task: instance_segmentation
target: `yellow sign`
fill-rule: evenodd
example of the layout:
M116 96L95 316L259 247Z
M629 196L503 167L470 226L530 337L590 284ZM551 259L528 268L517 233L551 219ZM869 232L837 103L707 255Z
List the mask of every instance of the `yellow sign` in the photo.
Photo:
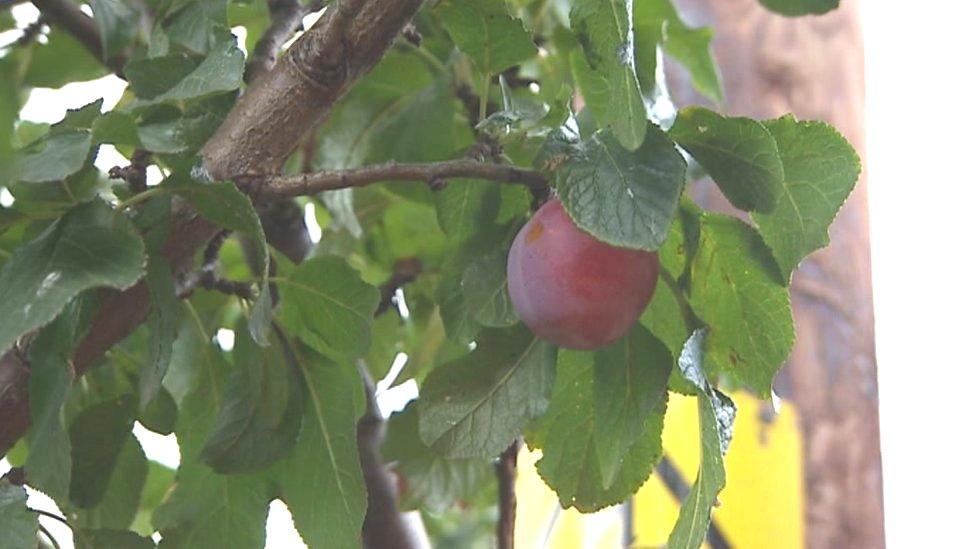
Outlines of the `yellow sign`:
M524 451L520 454L517 486L518 508L516 527L516 545L520 548L592 549L665 547L668 536L677 518L680 501L696 478L699 459L698 417L695 397L671 395L664 430L665 460L627 505L612 507L593 514L584 515L573 510L562 510L555 495L537 475L534 465L541 453ZM735 434L726 459L727 485L719 497L721 506L713 511L713 521L704 546L713 549L791 549L803 546L803 487L801 438L796 410L785 401L778 415L769 410L769 405L746 393L731 395L739 409L735 424Z

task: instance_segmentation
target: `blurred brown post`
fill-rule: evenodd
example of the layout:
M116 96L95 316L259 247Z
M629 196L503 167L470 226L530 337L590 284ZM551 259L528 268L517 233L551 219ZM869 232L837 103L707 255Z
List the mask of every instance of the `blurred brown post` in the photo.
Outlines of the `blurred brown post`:
M867 193L863 172L862 179L830 230L831 246L808 257L794 276L792 294L798 340L788 365L775 382L777 392L795 404L799 410L804 443L806 546L812 549L850 547L865 549L884 547L882 476L879 442L878 403L870 261ZM826 120L837 127L856 147L864 160L864 88L863 47L856 0L843 0L841 9L824 16L790 19L766 12L756 0L679 0L678 5L689 24L713 26L716 33L713 47L722 71L727 94L726 112L763 119L794 111L798 118ZM688 79L680 69L667 71L675 101L680 105L706 102L692 92ZM696 189L696 196L709 210L730 208L712 184Z

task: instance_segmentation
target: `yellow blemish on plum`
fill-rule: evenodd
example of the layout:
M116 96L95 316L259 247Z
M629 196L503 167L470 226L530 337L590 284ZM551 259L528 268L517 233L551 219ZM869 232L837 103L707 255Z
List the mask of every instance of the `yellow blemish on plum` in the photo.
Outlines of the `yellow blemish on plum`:
M542 235L544 231L544 225L540 222L536 222L529 230L526 236L525 244L531 244L535 241L539 239Z

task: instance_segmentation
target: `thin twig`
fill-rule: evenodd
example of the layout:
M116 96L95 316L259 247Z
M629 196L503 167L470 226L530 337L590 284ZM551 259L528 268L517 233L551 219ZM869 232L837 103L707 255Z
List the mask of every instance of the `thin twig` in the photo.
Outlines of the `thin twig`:
M27 510L34 513L54 519L62 523L69 528L72 528L71 524L67 520L66 518L54 513L53 513L39 509L28 507Z
M344 170L310 173L288 176L278 176L252 177L240 182L245 190L257 198L270 199L312 195L325 191L345 188L360 187L379 182L404 181L419 181L428 183L459 178L470 178L525 185L531 188L548 188L547 176L540 172L503 164L485 163L472 160L453 160L423 164L406 164L394 163Z
M147 169L150 163L151 153L147 151L139 149L134 152L130 161L130 165L126 167L116 166L109 169L108 176L111 179L120 179L125 181L133 194L138 194L147 190Z
M53 547L55 549L60 549L60 545L58 543L56 539L46 527L41 524L38 524L39 531L46 537Z
M381 298L380 303L373 316L378 316L385 312L392 306L394 297L398 289L416 279L422 273L422 264L418 258L405 258L396 260L393 269L393 273L389 280L381 286L380 290Z
M47 23L45 18L42 14L37 20L25 27L22 34L14 43L11 47L23 47L28 45L34 41L41 32Z
M515 483L517 471L517 458L521 445L521 439L517 438L500 456L496 464L496 472L498 483L498 506L499 514L496 526L496 548L501 549L514 549L514 535L516 511L516 500Z

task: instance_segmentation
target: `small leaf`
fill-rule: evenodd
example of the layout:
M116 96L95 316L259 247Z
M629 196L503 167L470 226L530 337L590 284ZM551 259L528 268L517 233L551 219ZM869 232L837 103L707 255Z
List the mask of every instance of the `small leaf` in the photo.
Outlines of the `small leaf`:
M560 503L565 508L574 507L582 512L592 512L621 502L634 493L644 483L663 454L661 438L667 398L660 398L647 416L642 431L623 457L614 481L607 487L603 481L596 432L604 427L595 420L595 399L601 398L594 390L594 358L592 353L562 350L559 353L558 373L550 407L544 416L530 428L527 439L532 446L543 449L543 458L536 463L537 470L544 481L558 494Z
M648 415L666 397L667 383L673 362L672 356L665 345L639 324L633 327L625 337L612 345L596 352L594 363L593 396L593 421L599 428L594 431L594 445L601 450L597 454L603 489L608 489L613 485L631 447L643 435Z
M657 126L649 125L646 139L637 151L629 152L605 131L598 132L585 141L568 147L565 158L556 171L556 187L566 211L579 227L601 240L616 246L653 251L658 249L664 242L678 207L678 201L684 186L685 162L672 143Z
M168 435L174 431L179 412L177 405L172 396L164 387L160 389L155 396L139 414L137 418L140 423L149 430L162 435Z
M7 549L21 549L35 546L37 542L36 537L38 529L38 519L36 514L31 512L27 508L27 494L24 487L11 484L5 480L0 479L0 531L3 535L0 539L0 548Z
M154 253L149 256L146 280L150 296L150 302L148 322L149 328L149 338L148 347L149 361L140 372L139 389L140 407L146 407L157 395L170 362L174 342L178 334L181 306L176 296L175 286L168 265L161 255Z
M600 126L611 128L615 136L625 149L635 151L642 145L647 128L647 115L637 77L634 57L632 0L579 0L574 2L570 16L572 28L582 48L584 56L574 53L571 58L573 74L582 91L588 105Z
M444 232L452 242L465 242L491 226L497 217L501 202L501 192L497 183L477 180L456 180L447 184L445 188L434 194L434 200L439 224Z
M806 255L827 245L829 241L827 229L856 184L860 170L860 161L854 149L833 127L819 122L798 122L790 115L764 123L776 139L786 174L785 194L775 209L767 214L754 213L753 217L765 242L771 249L784 282L788 282L793 270Z
M102 549L106 548L119 549L152 549L156 546L150 538L141 536L131 531L115 529L87 529L76 528L73 532L74 542L76 549Z
M698 107L681 109L670 131L671 137L694 157L708 172L731 203L741 210L767 212L772 211L783 193L784 183L784 172L775 137L759 122L746 118L725 117L712 111Z
M98 28L103 57L108 58L122 51L136 35L139 29L138 22L141 16L140 10L133 5L121 0L91 0L91 6L94 20Z
M726 480L723 458L728 449L732 434L732 427L736 412L735 405L727 396L712 388L707 379L704 366L704 350L705 330L698 330L686 342L678 362L683 377L697 388L700 431L701 461L698 476L680 510L677 522L668 540L668 548L692 549L702 546L711 518L711 512L720 491L724 488Z
M321 353L338 353L352 358L365 355L369 347L370 326L379 301L379 293L376 288L363 282L357 273L340 258L324 256L310 259L304 262L287 276L280 279L281 303L280 320L290 333L297 335L301 340Z
M412 404L404 411L390 417L386 438L383 447L383 453L388 462L395 463L395 469L403 478L406 484L406 490L400 503L402 509L415 509L420 508L437 513L447 511L459 501L468 501L495 476L489 459L446 459L426 446L420 439L417 406Z
M523 325L505 330L486 330L478 342L478 348L471 354L434 370L426 379L422 388L420 404L420 436L423 441L445 457L458 458L493 457L505 449L517 435L524 424L542 414L549 404L549 395L555 375L555 348L533 336Z
M714 33L708 28L690 28L680 17L671 0L645 0L634 3L634 29L638 72L645 87L649 87L655 83L655 70L658 44L662 45L665 51L685 67L691 77L693 86L708 99L719 104L724 100L721 79L717 64L709 47Z
M507 250L497 250L481 257L467 266L461 280L461 288L464 293L464 301L474 320L484 326L500 328L515 325L519 320L508 292L507 273Z
M691 269L690 305L699 318L711 328L708 347L708 357L716 365L766 398L770 395L772 379L788 356L794 340L793 323L788 291L779 284L774 261L755 230L738 220L717 214L706 214L701 223L701 244Z
M216 472L224 474L247 472L262 469L288 454L294 446L300 429L303 405L298 381L281 345L275 340L269 347L261 347L247 337L241 337L234 347L234 368L225 387L221 408L216 424L201 453L201 459L213 467Z
M253 340L262 346L268 346L270 343L270 333L274 316L274 311L270 286L266 281L261 287L257 298L253 306L248 323L248 330Z
M25 182L42 182L62 180L80 171L88 163L91 158L92 137L90 131L80 130L60 133L49 136L43 140L44 148L36 152L21 153L14 167L14 180Z
M129 528L138 510L140 497L148 472L148 463L141 446L131 433L126 436L120 452L114 463L103 498L95 507L78 511L76 521L77 526L88 528L99 528L125 530Z
M770 10L788 16L798 16L814 14L823 14L838 8L840 0L760 0L761 4Z
M233 36L227 31L218 41L203 60L190 70L186 70L196 62L193 58L179 57L148 58L140 61L134 61L127 66L126 73L133 85L138 96L147 98L134 104L137 106L146 106L167 101L183 100L201 97L221 92L237 90L241 85L244 66L244 54L237 46Z
M361 531L366 509L366 487L360 465L357 441L357 421L366 408L363 385L355 368L349 365L333 363L314 353L303 353L298 363L308 389L305 410L304 426L293 454L279 466L277 476L282 498L290 509L297 529L306 543L312 547L358 547L361 543Z
M499 73L532 57L536 54L537 49L530 35L519 20L509 15L505 2L501 0L444 0L437 5L435 12L441 19L447 31L459 49L470 56L479 70L489 75Z
M70 299L85 289L102 286L124 289L138 281L143 272L144 248L141 238L126 218L115 214L104 202L96 201L79 206L54 223L34 240L16 250L0 271L0 330L0 350L7 350L19 336L52 321Z
M69 428L72 464L70 494L71 503L83 509L91 508L97 505L104 497L121 450L131 432L136 409L136 399L129 393L116 398L83 409L73 420Z

